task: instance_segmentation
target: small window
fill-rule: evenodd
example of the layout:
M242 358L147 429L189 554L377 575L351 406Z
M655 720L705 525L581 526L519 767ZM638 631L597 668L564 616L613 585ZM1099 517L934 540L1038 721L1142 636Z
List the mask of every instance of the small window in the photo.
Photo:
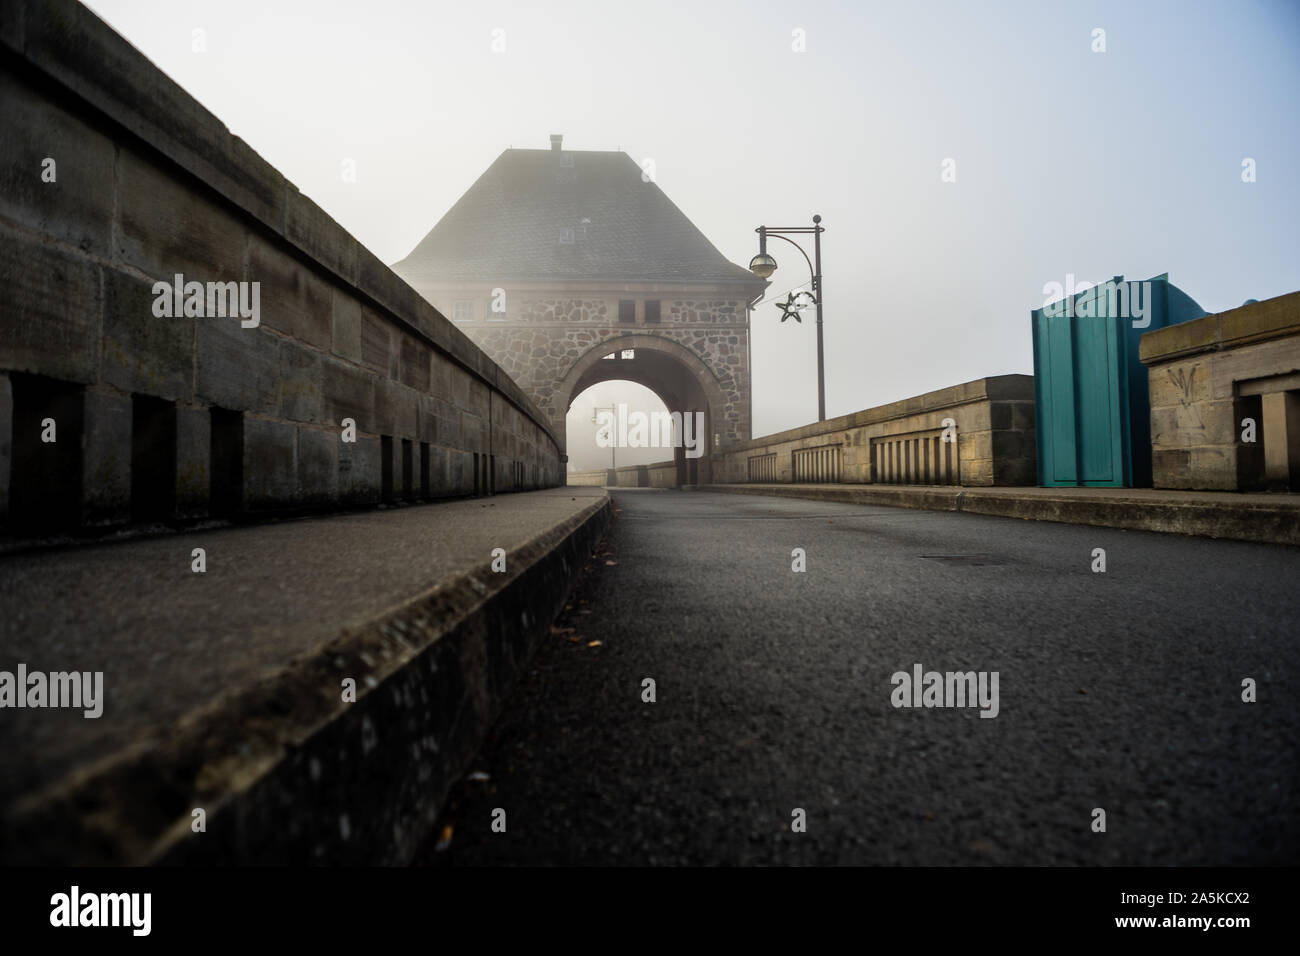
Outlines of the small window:
M619 300L619 322L625 324L632 324L635 320L635 300Z
M574 244L575 240L575 230L571 227L561 228L559 240L560 244Z
M459 322L468 322L474 320L474 304L473 300L456 300L453 305L453 320Z
M660 324L660 300L647 300L645 303L645 323L650 324Z
M623 360L631 360L635 358L635 349L627 349L620 352L619 358Z

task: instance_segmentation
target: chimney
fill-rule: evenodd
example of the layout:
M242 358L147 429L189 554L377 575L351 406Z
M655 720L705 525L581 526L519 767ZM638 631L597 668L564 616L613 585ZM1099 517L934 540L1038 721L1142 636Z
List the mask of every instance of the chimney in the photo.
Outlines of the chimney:
M549 138L550 138L551 149L553 152L557 152L561 151L562 141L563 137L562 134L551 134Z

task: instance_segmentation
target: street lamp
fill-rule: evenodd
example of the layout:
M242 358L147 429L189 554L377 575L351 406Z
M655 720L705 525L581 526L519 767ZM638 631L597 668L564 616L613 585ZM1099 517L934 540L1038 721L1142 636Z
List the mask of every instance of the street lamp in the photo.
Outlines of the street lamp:
M616 406L594 406L592 410L592 415L591 422L598 425L598 412L606 410L610 411L612 416L611 423L617 421L617 411ZM613 432L611 431L611 440L610 444L611 454L611 468L616 471L616 441ZM611 424L611 429L613 428L613 424Z
M824 356L823 341L823 304L820 250L820 236L824 229L820 226L821 215L813 215L812 220L814 225L810 227L772 227L760 226L756 230L759 236L759 253L752 258L749 268L757 278L766 279L777 270L777 261L767 253L766 244L768 236L783 239L799 250L808 264L812 279L812 296L816 309L819 421L825 421ZM814 259L810 261L807 254L799 244L786 236L793 234L814 234ZM791 297L783 307L783 319L789 315L795 297Z

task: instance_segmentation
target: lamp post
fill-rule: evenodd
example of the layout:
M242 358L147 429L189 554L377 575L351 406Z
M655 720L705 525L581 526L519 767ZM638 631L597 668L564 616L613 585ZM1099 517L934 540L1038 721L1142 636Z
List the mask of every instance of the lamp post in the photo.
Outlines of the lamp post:
M750 262L749 268L758 278L767 279L777 270L777 261L767 253L766 243L769 236L782 239L798 249L808 264L812 279L812 296L816 309L819 421L825 421L824 356L823 341L823 311L822 278L820 251L820 236L824 229L820 226L821 215L813 215L813 226L795 227L757 227L756 231L759 236L759 251ZM803 247L787 236L794 234L814 234L814 259L810 260ZM783 321L790 316L795 301L793 293L783 307Z
M612 406L593 406L591 422L598 425L598 412L606 410L611 412L612 422L616 423L617 419L617 407ZM616 472L616 439L615 434L611 431L611 440L610 444L611 456L611 469Z

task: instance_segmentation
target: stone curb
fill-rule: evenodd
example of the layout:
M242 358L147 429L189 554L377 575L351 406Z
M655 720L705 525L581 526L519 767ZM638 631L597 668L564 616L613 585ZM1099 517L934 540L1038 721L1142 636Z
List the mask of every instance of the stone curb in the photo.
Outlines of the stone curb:
M145 740L14 803L0 825L0 859L5 865L274 864L387 865L407 863L428 838L452 784L465 773L506 698L613 515L606 496L510 553L507 573L491 573L490 562L443 582L300 657L251 686L234 689ZM356 680L356 703L342 703L341 685L347 676ZM206 831L193 833L194 809L206 812Z
M1180 497L1158 499L1124 496L1123 490L1089 497L1050 494L1016 495L1013 489L988 490L975 488L924 486L847 486L715 485L702 486L701 490L745 494L771 495L859 504L959 512L984 515L1189 535L1272 544L1300 545L1300 496L1282 497L1274 504L1253 499L1235 503L1187 500Z

